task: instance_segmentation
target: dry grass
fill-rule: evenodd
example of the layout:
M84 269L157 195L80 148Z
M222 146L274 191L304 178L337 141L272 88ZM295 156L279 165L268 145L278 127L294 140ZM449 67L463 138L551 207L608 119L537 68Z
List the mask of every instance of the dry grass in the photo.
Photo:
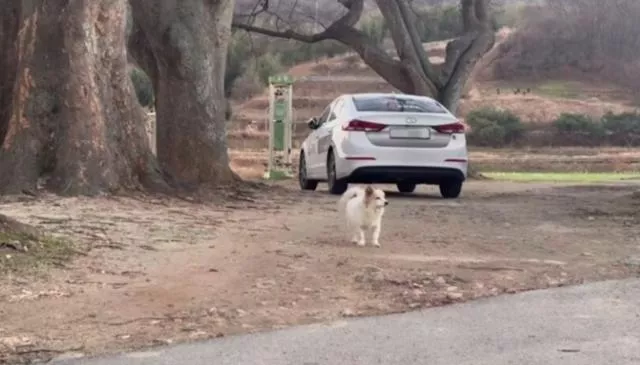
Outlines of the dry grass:
M565 173L635 173L640 170L640 150L631 148L548 148L526 149L471 149L470 158L475 169L479 171L524 172ZM264 147L260 149L234 149L230 151L231 167L242 177L248 179L260 178L266 169L267 157L267 151ZM292 155L293 160L297 161L299 150L293 150Z
M53 265L60 266L77 252L73 249L71 244L65 240L48 236L39 231L34 227L19 222L4 215L0 214L0 274L13 274L22 275L28 273L32 273L39 269Z

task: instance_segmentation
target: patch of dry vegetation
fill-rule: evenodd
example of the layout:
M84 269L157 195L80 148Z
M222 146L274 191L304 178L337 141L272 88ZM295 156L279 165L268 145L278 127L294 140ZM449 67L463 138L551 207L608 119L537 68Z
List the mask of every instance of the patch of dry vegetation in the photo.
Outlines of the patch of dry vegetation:
M640 90L640 37L640 24L637 20L640 16L640 2L636 0L553 0L537 6L530 6L525 13L525 23L521 26L504 42L498 47L498 54L492 63L491 71L495 79L548 78L572 76L590 80L606 80L636 90Z
M61 265L73 255L77 253L69 242L56 238L51 237L44 234L34 227L17 221L4 215L0 214L0 274L29 272L45 266L56 265Z

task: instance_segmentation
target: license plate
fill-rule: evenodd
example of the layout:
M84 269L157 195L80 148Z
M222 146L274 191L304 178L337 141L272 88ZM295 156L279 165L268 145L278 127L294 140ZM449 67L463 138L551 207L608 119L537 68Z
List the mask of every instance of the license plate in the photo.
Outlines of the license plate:
M407 139L426 139L430 138L430 132L428 128L419 128L413 127L415 128L394 128L390 129L390 138Z

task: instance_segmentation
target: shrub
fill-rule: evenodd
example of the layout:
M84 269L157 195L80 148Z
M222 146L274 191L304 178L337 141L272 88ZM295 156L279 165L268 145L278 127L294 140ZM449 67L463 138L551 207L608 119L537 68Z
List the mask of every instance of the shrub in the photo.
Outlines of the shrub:
M235 82L241 77L246 70L248 65L248 60L252 57L251 43L249 37L246 33L242 33L234 31L228 46L227 61L227 66L225 72L224 88L226 96L230 94Z
M267 86L269 77L279 73L283 70L283 66L279 55L270 53L268 53L256 59L253 66L259 80L263 86Z
M581 114L563 113L551 123L558 132L565 133L572 133L593 135L597 137L602 137L604 134L604 130L601 123L587 115Z
M230 95L233 98L241 100L245 100L254 96L258 94L264 90L264 86L260 80L254 67L247 70L238 78L234 81Z
M609 143L616 145L631 146L636 146L640 145L640 112L629 112L618 114L608 112L601 118L601 124L608 137Z
M554 139L556 144L583 145L601 145L605 140L605 131L601 122L583 114L563 113L551 123L554 130Z
M144 71L138 68L134 67L130 73L130 77L134 87L138 101L144 107L148 107L154 104L154 93L153 86L151 81Z
M360 30L368 36L368 38L372 40L372 42L379 46L383 44L387 31L387 27L383 17L373 17L362 21L359 25Z
M509 111L488 107L472 110L466 117L466 121L472 129L469 135L469 143L477 145L491 147L500 147L512 144L518 141L524 134L524 127L521 121L516 115Z

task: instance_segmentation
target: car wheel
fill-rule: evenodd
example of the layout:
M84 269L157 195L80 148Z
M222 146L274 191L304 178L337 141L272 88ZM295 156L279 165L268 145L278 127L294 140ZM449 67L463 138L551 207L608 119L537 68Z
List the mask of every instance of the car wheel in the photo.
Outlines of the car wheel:
M305 158L304 151L301 151L299 161L298 177L300 188L303 190L309 190L313 191L317 189L318 181L316 180L312 180L308 179L307 174L306 162Z
M446 199L453 199L458 198L461 192L463 182L460 180L450 180L442 183L441 182L439 186L442 197Z
M407 182L401 182L396 184L397 186L398 191L402 193L410 193L414 192L416 188L416 184Z
M348 187L348 183L346 181L337 179L335 158L333 152L329 151L327 159L327 176L329 192L332 194L338 195L342 194L346 191Z

